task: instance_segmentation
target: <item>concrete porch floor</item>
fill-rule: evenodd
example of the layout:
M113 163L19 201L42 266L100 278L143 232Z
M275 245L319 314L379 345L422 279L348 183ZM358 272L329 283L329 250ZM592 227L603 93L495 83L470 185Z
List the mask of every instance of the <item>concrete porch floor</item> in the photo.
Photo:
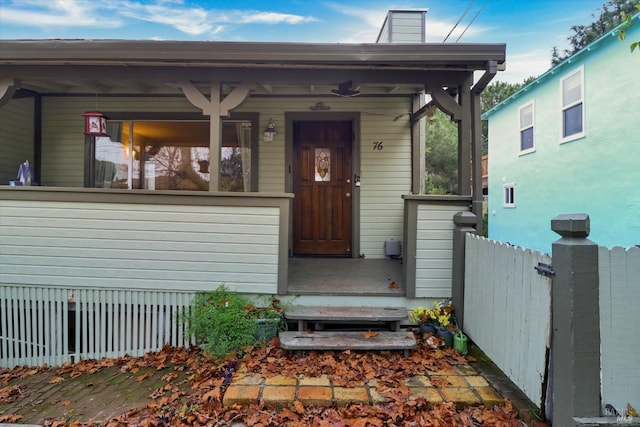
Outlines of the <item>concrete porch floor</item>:
M402 277L402 259L370 259L348 258L289 258L288 292L303 295L334 295L403 296L405 292Z

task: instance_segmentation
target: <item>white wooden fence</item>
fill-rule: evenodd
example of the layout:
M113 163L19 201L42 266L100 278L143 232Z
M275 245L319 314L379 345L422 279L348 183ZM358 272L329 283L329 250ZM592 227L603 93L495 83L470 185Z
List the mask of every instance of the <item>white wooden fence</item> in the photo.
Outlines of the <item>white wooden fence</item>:
M466 238L464 329L470 338L538 407L542 406L544 395L543 386L546 375L547 355L550 345L551 321L551 279L539 275L534 268L538 263L551 264L551 256L468 234Z
M187 345L189 340L178 317L185 307L189 307L194 292L109 289L68 288L0 285L0 367L10 368L22 365L38 366L45 364L52 366L84 359L112 358L126 355L139 356L150 351L158 351L166 344L176 346Z
M600 331L601 341L601 391L603 411L606 404L610 404L619 410L625 410L629 402L635 409L640 409L640 369L638 369L638 351L640 344L640 247L632 247L626 250L617 246L610 250L605 247L599 247L599 255Z

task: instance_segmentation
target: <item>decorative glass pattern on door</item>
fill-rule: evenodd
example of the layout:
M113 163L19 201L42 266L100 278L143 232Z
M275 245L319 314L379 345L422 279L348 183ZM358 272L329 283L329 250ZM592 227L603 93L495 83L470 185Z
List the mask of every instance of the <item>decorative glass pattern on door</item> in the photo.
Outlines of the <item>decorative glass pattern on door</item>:
M330 159L331 155L330 153L330 149L326 148L315 148L315 181L330 181Z

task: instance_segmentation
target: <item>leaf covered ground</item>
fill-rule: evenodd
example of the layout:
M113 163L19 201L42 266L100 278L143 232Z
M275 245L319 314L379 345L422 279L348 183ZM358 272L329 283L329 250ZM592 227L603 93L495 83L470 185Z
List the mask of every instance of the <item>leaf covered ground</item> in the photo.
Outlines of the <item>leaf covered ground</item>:
M450 349L431 348L423 343L405 359L400 353L386 352L312 352L299 356L284 351L273 342L264 347L249 349L241 359L214 360L196 348L181 348L165 347L161 352L149 353L140 358L128 357L95 361L90 360L49 369L45 367L24 367L0 371L0 406L24 397L15 381L47 371L51 376L49 383L55 384L94 374L105 368L116 369L130 374L130 381L141 382L148 381L152 371L161 376L162 385L149 395L146 404L127 411L101 424L111 427L130 425L143 426L187 425L198 426L316 426L320 427L437 426L522 426L516 412L507 400L502 405L491 408L480 407L456 408L452 403L432 404L422 399L408 400L409 391L403 380L412 376L445 369L469 360ZM223 407L222 401L226 388L238 370L256 373L266 377L277 375L313 377L327 375L336 385L351 386L376 378L378 390L384 390L388 400L387 404L373 406L353 404L345 407L321 408L303 405L298 401L288 408L271 408L258 404L248 407ZM45 425L52 426L99 425L93 420L80 422L70 416L46 420ZM0 414L0 423L20 422L20 414ZM72 399L62 402L62 406L74 404Z

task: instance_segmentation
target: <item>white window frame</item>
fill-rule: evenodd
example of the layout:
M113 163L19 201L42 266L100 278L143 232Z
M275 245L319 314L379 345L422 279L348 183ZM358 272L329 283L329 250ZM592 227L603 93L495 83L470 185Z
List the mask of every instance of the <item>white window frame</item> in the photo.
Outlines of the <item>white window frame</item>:
M516 183L504 183L503 186L503 207L508 208L516 208Z
M560 94L559 98L560 104L560 143L563 143L575 140L585 136L585 113L584 90L585 85L584 82L584 67L582 66L565 75L561 80L560 78ZM567 136L564 136L565 121L564 116L565 111L580 104L582 105L581 118L582 127L581 131ZM564 82L570 78L574 77L578 73L580 73L580 97L579 99L565 105L564 102Z
M530 153L535 151L535 108L534 101L531 101L526 104L522 105L518 110L519 131L518 136L518 147L520 155ZM532 139L533 139L531 147L523 150L522 147L522 132L528 129L532 129ZM531 123L529 124L523 125L522 118L522 111L530 107L531 109Z

